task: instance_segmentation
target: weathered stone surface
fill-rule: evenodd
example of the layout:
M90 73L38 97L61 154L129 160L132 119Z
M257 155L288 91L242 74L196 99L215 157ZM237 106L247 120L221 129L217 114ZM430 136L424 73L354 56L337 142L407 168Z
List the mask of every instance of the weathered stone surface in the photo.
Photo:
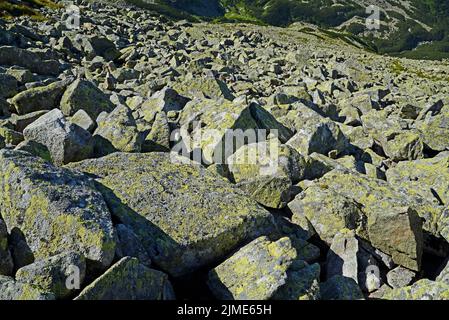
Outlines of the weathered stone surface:
M385 210L371 211L368 218L368 228L369 238L373 246L392 256L394 262L412 270L419 271L421 267L421 261L423 249L423 241L422 222L416 211L408 207L398 207Z
M19 151L24 151L50 162L52 161L51 155L47 147L44 145L40 143L31 140L27 140L20 143L13 149Z
M218 99L223 98L232 101L235 97L231 90L229 88L226 83L218 79L201 77L196 77L180 84L176 84L174 87L175 90L188 97L194 98L197 97L203 97L207 99Z
M449 205L449 190L447 182L449 178L449 152L444 152L433 158L410 161L403 161L386 171L387 181L392 185L404 188L411 194L417 194L429 200L433 200L437 205L441 202L445 205Z
M87 160L69 166L98 176L97 181L102 184L101 189L113 215L134 232L143 244L153 261L165 271L175 276L188 273L227 254L238 245L259 236L273 231L274 225L270 213L245 196L229 183L198 165L188 164L189 160L170 153L128 154L117 153L97 160Z
M13 96L17 93L18 88L18 84L16 78L7 74L0 74L0 98L9 98Z
M82 285L86 272L86 262L84 256L73 252L69 252L67 253L62 253L45 259L39 260L18 270L15 277L17 281L29 284L37 288L43 292L47 292L52 294L58 299L67 297L76 291L76 285ZM73 277L75 283L72 282L70 277Z
M383 142L382 145L387 156L394 161L412 160L419 159L424 157L423 151L424 147L423 139L419 133L408 131L403 131L405 132L396 133L389 136L386 142Z
M78 126L68 121L59 109L54 109L42 116L24 129L24 135L27 140L31 140L43 144L48 148L53 162L60 165L75 161L79 161L87 158L91 156L93 152L93 146L90 133Z
M108 115L101 119L97 119L98 128L94 131L94 137L99 137L109 141L115 150L125 152L140 152L142 147L143 135L138 131L136 123L131 111L128 107L122 105L117 107ZM104 155L109 153L104 150L101 145L98 150L94 151L99 155Z
M65 89L74 79L73 78L69 78L61 81L54 82L48 85L29 89L22 92L18 94L11 99L11 102L17 111L18 114L22 115L37 111L44 110L50 110L59 107L60 101Z
M249 144L241 147L232 155L227 160L230 175L231 179L235 182L254 199L265 206L273 208L284 208L290 200L293 194L292 185L304 178L306 163L305 159L295 150L283 144L278 139L271 139L263 142Z
M344 277L351 278L358 282L358 262L359 246L358 241L355 237L355 233L352 231L344 230L334 236L330 249L327 255L326 267L327 277L329 279L337 275L343 275Z
M16 282L12 277L2 276L0 274L0 300L54 300L55 298L52 294L43 292L39 289L29 284L25 283Z
M66 251L74 251L84 255L92 265L102 268L107 267L112 261L115 249L114 231L112 225L110 214L101 194L94 187L92 181L83 175L55 167L41 159L20 151L0 150L0 211L12 238L20 239L26 246L21 246L21 254L30 253L33 260L44 259ZM17 268L24 266L15 264Z
M95 129L96 125L95 121L82 109L80 109L70 118L70 122L71 122L77 125L85 130L89 132L91 132Z
M415 272L400 266L399 266L394 269L389 272L388 271L387 278L388 284L393 288L399 288L408 286L416 275Z
M149 267L151 266L151 259L148 253L145 248L139 240L138 236L129 228L123 224L119 224L115 227L117 234L117 240L116 255L121 258L128 257L126 256L138 258L139 262Z
M273 243L266 237L262 237L255 240L241 249L221 264L209 272L208 286L218 299L253 300L264 300L272 298L285 299L316 299L319 294L319 289L317 280L319 276L319 266L315 264L312 268L304 262L297 260L297 255L288 238L283 238Z
M43 56L38 53L16 47L8 46L0 46L0 65L16 65L21 66L28 69L33 72L40 74L47 75L58 75L60 71L60 64L55 60L45 60Z
M442 236L449 239L449 229L444 229L444 225L447 225L445 217L442 213L443 207L437 205L429 199L409 193L407 189L400 187L395 187L382 180L370 178L365 175L350 171L334 170L324 175L315 185L320 188L335 192L342 196L353 200L362 205L364 214L368 217L372 211L376 211L387 212L396 207L410 207L417 211L418 215L424 219L423 229L438 237Z
M289 139L288 131L285 127L276 121L268 112L264 112L260 106L254 104L250 105L219 101L209 100L195 100L188 103L184 108L179 122L181 126L180 134L183 140L183 147L187 153L196 150L201 150L204 161L211 163L226 163L226 159L234 153L240 146L245 144L245 138L252 142L257 142L260 137L258 134L265 138L262 133L268 134L268 129L278 130L278 137L281 142L285 142ZM266 131L257 131L257 129L262 129ZM217 113L215 110L221 110Z
M12 258L8 245L8 235L6 226L3 220L0 219L0 275L5 275L7 276L12 274L13 268L14 267Z
M116 263L102 275L84 289L75 300L170 300L175 298L173 290L167 275L159 271L151 269L143 265L135 258L125 257Z
M66 89L61 99L60 108L64 115L69 116L73 116L78 111L82 109L93 119L96 119L102 111L111 112L115 106L110 101L107 95L104 94L96 85L89 81L81 79L77 79Z
M426 279L422 279L410 286L391 290L386 293L382 298L389 300L449 300L449 285L443 282L437 282Z
M322 187L319 185L313 185L305 190L287 205L293 214L292 221L302 227L307 229L307 224L311 224L313 228L323 241L331 245L334 237L343 229L355 230L357 234L365 238L367 237L366 223L367 219L359 204L350 198L343 196L336 191L329 188Z
M360 300L364 299L363 293L357 283L354 279L345 277L341 275L337 275L324 282L320 284L321 296L322 300Z
M170 148L170 133L171 133L167 117L164 112L158 112L156 115L150 131L146 137L142 147L142 152L151 151L168 151Z

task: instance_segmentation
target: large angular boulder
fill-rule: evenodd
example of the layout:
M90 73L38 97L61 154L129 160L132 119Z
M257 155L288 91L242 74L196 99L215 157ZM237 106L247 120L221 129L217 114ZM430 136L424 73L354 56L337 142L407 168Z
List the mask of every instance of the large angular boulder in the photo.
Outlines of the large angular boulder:
M416 211L408 207L393 207L386 209L382 209L371 211L368 217L368 231L371 244L375 247L392 256L393 261L398 264L415 271L419 271L421 267L421 261L423 250L423 239L422 222Z
M42 110L50 110L59 107L60 101L65 89L74 79L72 78L67 78L67 79L59 81L54 82L46 86L42 86L33 88L23 91L16 95L11 99L11 102L14 107L19 115L23 115L34 112Z
M430 200L433 199L436 205L437 204L449 205L449 190L448 186L449 176L449 152L443 152L433 158L399 162L396 166L390 168L386 173L387 181L392 185L404 188L411 194L418 194L425 198Z
M352 199L344 196L333 190L328 188L324 188L318 185L312 185L305 190L287 205L293 214L292 221L305 229L309 229L308 224L312 225L313 229L324 242L331 245L335 236L343 229L355 230L356 234L367 239L366 216L359 204Z
M231 300L265 300L276 297L286 299L305 299L314 285L310 281L298 282L293 283L294 279L295 268L301 263L300 261L295 261L297 257L296 251L292 246L289 238L283 238L275 242L271 242L267 237L262 237L255 240L241 249L221 264L209 272L208 285L216 297L220 299ZM316 282L319 274L319 267L318 274L314 273ZM302 268L307 268L305 263L302 262ZM307 283L308 286L300 287ZM314 293L319 295L319 291Z
M110 214L101 194L96 190L91 180L84 175L66 169L58 168L41 159L24 152L9 150L0 150L0 211L13 240L13 252L17 250L23 256L28 253L28 261L24 261L15 268L19 268L36 260L47 258L66 251L73 251L84 255L93 268L104 268L110 265L113 258L115 249L115 236ZM23 243L20 247L14 248L14 243Z
M292 148L282 144L278 139L270 139L262 142L249 144L241 147L231 156L227 159L227 163L231 179L250 195L257 201L265 206L273 208L284 208L291 199L292 191L292 185L297 183L304 178L306 163L305 158Z
M186 96L191 98L202 97L208 99L218 99L223 98L232 101L235 97L231 90L229 88L226 83L218 79L213 78L201 77L195 77L184 82L175 84L174 89Z
M112 266L102 275L84 289L75 300L171 300L175 298L173 290L167 275L159 271L151 269L139 263L138 259L129 257L125 257Z
M284 143L291 137L291 132L286 128L274 119L272 115L256 104L252 104L248 105L239 103L233 103L226 101L200 100L195 100L188 103L183 110L179 122L181 126L180 135L182 138L182 143L178 146L184 153L188 153L194 150L200 150L204 161L210 163L217 163L222 164L226 163L226 159L230 156L240 147L248 143L255 142L265 139L270 130L276 130L277 136L280 141Z
M0 46L0 65L17 65L28 69L32 72L44 75L51 75L55 76L59 74L61 66L58 61L54 60L47 60L44 55L40 53L11 46Z
M423 138L424 143L431 149L437 151L446 151L449 147L449 113L446 109L446 112L443 112L434 116L428 117L421 121L418 121L416 125L417 129L421 131Z
M87 158L91 156L93 152L92 136L89 132L74 124L67 120L59 109L54 109L39 118L24 129L24 136L27 140L31 140L45 145L49 150L53 163L60 165L75 161L79 161Z
M345 136L337 123L329 119L322 116L322 115L301 103L294 103L291 109L280 114L276 119L296 134L289 140L287 144L295 149L303 155L308 155L314 152L320 153L325 155L334 150L340 153L344 152L348 146L348 140Z
M147 250L152 260L163 270L175 276L189 273L227 254L238 245L261 235L268 234L274 231L274 222L270 213L245 196L234 187L219 176L198 165L190 164L188 159L180 157L172 153L152 153L144 154L116 153L99 159L87 160L68 166L96 176L103 194L114 217L133 231Z
M436 205L435 203L428 199L416 194L411 194L407 189L400 187L395 187L382 180L371 178L365 175L353 171L337 170L332 170L315 183L317 187L335 192L344 197L352 200L362 205L364 214L369 217L370 213L375 211L384 212L392 211L391 209L398 207L410 207L416 211L420 217L424 219L423 229L432 234L438 237L442 236L449 240L449 228L445 228L448 224L447 217L442 214L444 207Z
M83 283L86 273L86 262L84 256L74 252L65 252L45 259L39 260L29 265L23 267L17 270L15 278L20 282L30 284L44 292L52 293L57 299L68 297L78 289L77 286ZM74 279L73 287L70 281L72 276Z
M117 107L110 113L103 118L97 120L98 126L94 133L94 137L97 141L104 140L108 141L114 151L115 150L125 152L141 152L144 135L137 129L137 125L130 109L127 106L121 105ZM106 145L98 144L96 141L95 145L95 153L99 155L105 155L110 153Z
M89 81L81 79L77 79L66 89L61 99L60 108L64 115L71 116L80 110L84 110L92 119L96 119L102 111L111 112L114 108L114 106L107 95L102 92L96 85Z

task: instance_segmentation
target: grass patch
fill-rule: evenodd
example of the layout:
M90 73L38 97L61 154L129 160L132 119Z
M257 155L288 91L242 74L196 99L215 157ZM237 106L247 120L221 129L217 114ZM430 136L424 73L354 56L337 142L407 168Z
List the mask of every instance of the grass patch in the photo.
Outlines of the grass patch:
M26 15L38 20L45 20L38 10L40 8L47 7L45 8L56 9L61 8L61 5L57 4L50 0L25 0L20 4L9 2L11 1L3 0L0 3L0 17L5 19L9 19L20 16Z

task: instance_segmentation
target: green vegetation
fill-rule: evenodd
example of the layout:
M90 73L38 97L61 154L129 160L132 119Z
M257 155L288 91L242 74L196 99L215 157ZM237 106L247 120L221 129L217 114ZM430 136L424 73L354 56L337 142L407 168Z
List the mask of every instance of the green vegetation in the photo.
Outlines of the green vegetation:
M40 20L44 18L42 16L36 9L43 7L47 7L50 8L55 9L59 7L59 5L50 0L23 0L21 4L13 3L8 1L2 0L0 2L0 18L4 18L9 19L14 17L23 15L27 15Z

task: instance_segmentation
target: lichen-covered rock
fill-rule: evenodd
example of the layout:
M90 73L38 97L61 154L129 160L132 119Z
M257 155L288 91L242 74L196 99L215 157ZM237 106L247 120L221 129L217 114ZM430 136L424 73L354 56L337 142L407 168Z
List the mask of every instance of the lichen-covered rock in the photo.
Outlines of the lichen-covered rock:
M118 224L116 227L117 239L116 256L121 258L129 256L138 258L139 262L149 267L151 266L151 259L148 253L145 248L139 240L136 234L129 228L123 224Z
M85 288L83 290L75 300L171 300L175 298L173 290L167 275L159 271L151 269L139 263L138 259L129 257L125 257L112 266L102 275Z
M60 71L60 65L58 61L54 60L48 60L40 53L11 46L0 46L0 65L16 65L24 67L28 69L32 72L44 75L58 75Z
M52 161L56 164L60 165L75 161L79 161L87 158L91 156L93 152L93 146L90 133L78 126L68 121L59 109L53 109L32 123L24 129L24 135L27 140L31 140L45 145L48 149L51 155Z
M355 230L358 235L364 238L367 237L366 223L367 219L359 204L350 198L346 197L331 189L318 185L312 185L305 190L287 205L293 214L291 221L306 229L308 224L312 225L314 230L322 240L331 245L334 237L343 229Z
M142 147L142 152L151 151L168 151L170 148L170 129L167 117L164 112L158 112L156 115L150 131L146 137Z
M418 215L424 219L423 229L438 237L442 236L449 239L449 228L444 230L444 224L445 218L442 214L444 207L436 205L433 201L418 195L410 194L408 190L404 188L391 185L384 181L379 179L374 179L353 171L334 170L324 175L315 185L320 188L335 192L344 197L352 200L362 205L364 214L368 217L372 211L391 211L392 208L409 206L417 211Z
M67 79L55 82L52 83L46 86L42 86L33 88L23 91L16 95L11 99L11 103L15 108L18 114L22 115L42 110L50 110L56 108L58 108L64 91L70 83L75 80L72 78L67 78Z
M265 300L277 297L281 299L306 299L308 294L313 297L318 293L311 288L317 285L316 281L319 275L319 265L314 266L312 272L306 262L296 261L297 257L296 251L292 246L289 238L283 238L273 243L266 237L261 237L248 244L218 266L209 272L208 285L217 298L229 300ZM301 275L306 276L301 282L296 282L300 275L297 271L301 272Z
M0 218L0 275L4 275L7 276L12 274L13 269L14 265L13 266L13 261L8 245L8 235L6 226L4 222Z
M18 144L14 149L15 150L20 151L24 151L50 162L52 161L51 155L47 147L44 145L40 143L31 140L27 140Z
M6 74L0 74L0 84L1 82L0 89L0 98L9 98L13 96L17 93L18 87L17 79L10 75Z
M82 109L80 109L70 118L70 122L71 122L77 125L85 130L92 133L96 126L96 122L91 118L87 112Z
M408 286L412 281L416 275L415 272L401 266L398 266L392 270L387 273L387 280L389 285L393 288L399 288Z
M65 252L45 259L39 260L29 265L23 267L18 270L15 277L17 281L24 283L30 284L44 292L52 293L57 299L68 297L70 294L76 292L76 285L82 285L86 274L86 262L84 256L74 252ZM76 277L76 281L75 286L71 287L70 277Z
M64 115L69 116L73 116L78 111L82 109L93 119L96 119L102 111L110 112L114 109L114 105L110 101L107 95L104 94L96 85L89 81L81 79L77 79L66 89L61 99L60 108Z
M320 288L321 292L321 299L326 300L360 300L364 299L363 293L357 283L354 279L345 277L341 275L337 275L320 284Z
M418 281L412 285L407 287L399 288L387 291L385 295L381 298L388 300L449 300L449 286L447 283L428 280L429 279L423 279Z
M119 50L116 47L113 42L106 38L98 35L94 35L87 37L85 36L81 38L81 46L87 57L87 58L92 59L96 57L96 56L100 56L107 60L113 60L117 58L121 55Z
M265 206L273 208L284 208L290 200L293 194L292 189L292 185L303 179L306 165L305 159L295 150L283 144L278 139L271 139L263 142L249 144L241 147L234 154L228 158L227 162L231 178L235 182L254 199Z
M355 232L347 230L343 230L340 233L336 234L333 240L329 251L327 255L326 270L327 278L329 279L336 275L343 275L344 277L351 278L358 282L358 265L359 245L358 241L355 237Z
M297 133L286 143L305 156L315 152L327 155L330 151L335 150L339 153L343 152L348 147L348 141L338 124L329 119L324 117L312 109L301 103L294 103L292 107L286 110L277 116L276 120L292 131Z
M224 164L228 158L241 146L248 143L253 143L265 139L269 129L277 130L279 140L285 143L289 136L285 133L287 129L275 120L268 112L264 112L260 106L253 104L249 105L238 103L235 104L228 101L200 100L195 100L188 103L183 110L179 122L181 126L180 134L182 138L182 145L186 152L190 152L194 150L201 150L204 161L211 163L217 163ZM266 131L257 131L257 129L261 129ZM258 117L253 117L256 113Z
M270 213L245 196L223 178L212 173L200 166L189 163L188 159L180 157L172 153L159 153L137 154L118 153L94 160L87 160L68 166L95 175L113 215L135 233L145 247L151 258L162 270L176 276L192 272L196 269L224 256L237 246L256 237L273 232L274 222Z
M427 159L423 159L412 161L401 161L395 166L386 171L387 181L392 185L404 188L411 194L417 194L429 200L433 200L438 205L441 201L445 205L449 205L449 190L447 181L449 181L449 152L443 152L433 158Z
M15 278L0 275L0 300L53 300L56 298L50 293L43 292L39 289L30 284L18 282L13 279Z
M29 252L34 260L44 259L66 251L73 251L83 254L94 267L105 268L110 264L113 258L115 249L114 231L112 225L110 214L101 194L95 189L92 181L82 174L73 173L69 170L55 167L41 159L22 151L0 150L0 211L10 234L16 243L22 242L27 244L20 249L22 255ZM15 264L17 269L24 266Z
M421 261L423 249L423 239L422 222L416 211L408 207L393 207L386 210L382 209L370 212L368 219L368 226L369 240L373 246L392 256L393 261L398 264L415 271L419 271L421 267Z
M418 130L422 131L424 143L431 149L437 151L444 151L448 149L449 145L449 112L445 111L447 112L430 117L418 122L416 126Z
M130 109L123 105L117 107L110 113L103 118L97 120L98 127L94 133L94 137L100 137L110 142L115 150L125 152L140 152L142 147L143 136L137 128L136 122ZM100 149L95 151L95 154L104 155L110 152Z
M405 131L393 134L387 137L387 141L381 142L386 155L392 160L398 162L398 161L419 159L424 157L423 151L424 149L424 144L421 135L418 133L410 131Z
M30 124L35 121L40 117L48 112L50 110L42 110L38 111L32 112L22 115L12 114L10 120L11 122L14 126L14 130L19 132L23 132L24 129Z
M181 95L175 90L169 87L165 87L165 88L155 93L146 101L136 109L143 117L147 122L152 122L158 112L163 112L167 113L171 111L181 111L189 100L189 99Z
M189 79L182 83L178 83L174 85L174 89L184 95L188 97L194 98L199 97L203 97L207 99L218 99L223 98L232 101L235 97L229 88L226 83L218 79L203 77L194 77L193 79Z
M8 128L2 127L0 127L0 135L3 139L6 145L12 146L16 146L24 140L22 133L13 130Z

